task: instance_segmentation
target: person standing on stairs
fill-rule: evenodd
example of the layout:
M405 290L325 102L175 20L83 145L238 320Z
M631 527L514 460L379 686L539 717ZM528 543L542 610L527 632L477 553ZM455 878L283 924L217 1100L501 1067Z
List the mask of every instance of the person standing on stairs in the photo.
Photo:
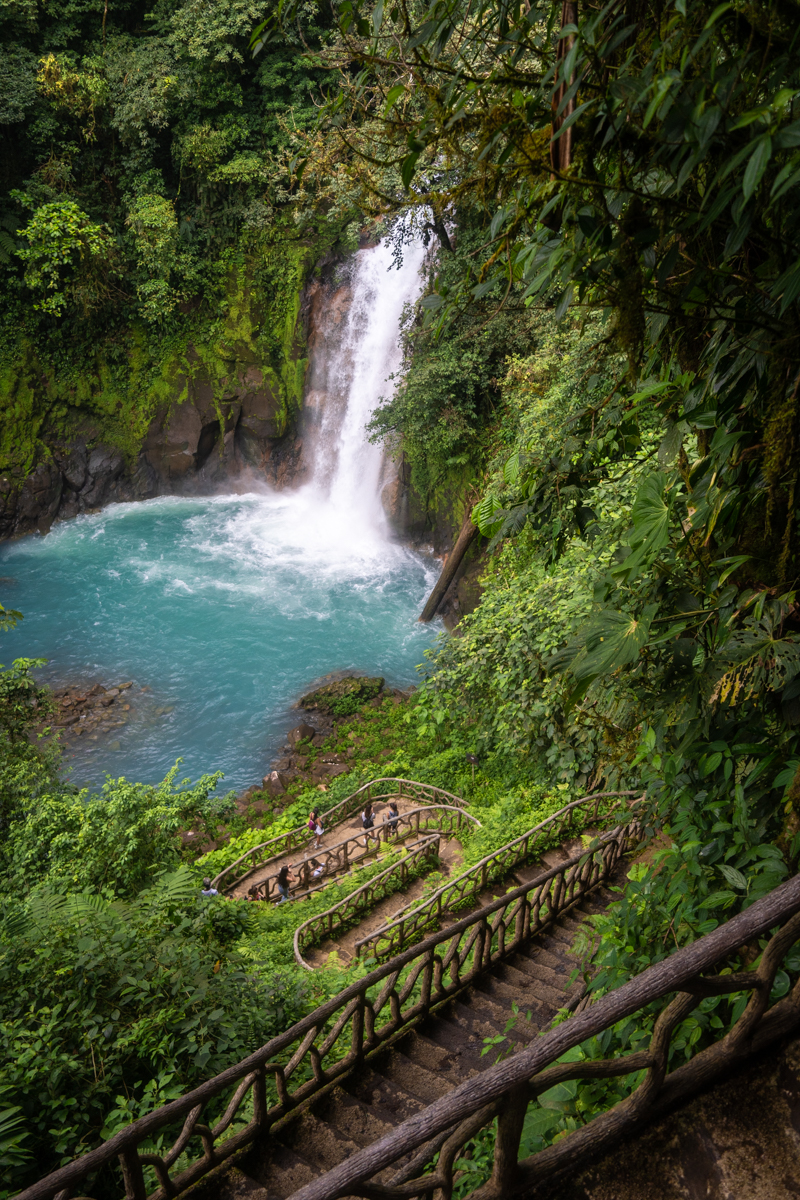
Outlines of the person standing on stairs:
M388 824L389 828L387 832L387 836L396 836L399 831L399 814L397 800L393 800L389 802L388 813L384 816L384 821Z
M379 840L378 834L370 834L374 827L374 815L372 802L368 800L361 814L362 827L366 832L364 845L368 850L370 836L374 837Z
M290 880L295 880L291 872L289 865L284 865L280 870L277 876L277 888L281 898L277 903L279 904L289 900Z
M314 849L319 849L324 831L320 816L320 809L316 807L311 810L308 821L308 827L315 839Z

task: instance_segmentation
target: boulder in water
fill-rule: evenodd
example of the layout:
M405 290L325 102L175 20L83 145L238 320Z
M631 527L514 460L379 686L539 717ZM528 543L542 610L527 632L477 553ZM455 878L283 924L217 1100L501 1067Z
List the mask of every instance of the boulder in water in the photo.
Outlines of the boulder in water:
M315 737L316 730L307 723L302 723L288 732L287 736L287 740L292 747L296 747L300 741L309 741Z
M369 701L379 697L384 685L384 677L351 676L336 680L300 698L300 707L306 709L317 709L336 716L346 716L354 713Z

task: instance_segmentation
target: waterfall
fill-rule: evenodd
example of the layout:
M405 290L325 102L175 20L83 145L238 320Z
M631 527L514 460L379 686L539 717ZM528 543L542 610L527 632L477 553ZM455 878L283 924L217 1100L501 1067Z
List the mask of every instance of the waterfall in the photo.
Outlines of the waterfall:
M227 786L242 788L258 780L298 715L289 706L324 672L346 670L384 677L394 685L408 687L435 632L416 619L435 578L433 565L390 537L380 498L386 475L382 449L368 442L365 427L380 397L390 394L389 376L401 367L399 332L403 305L419 294L423 247L407 246L401 271L393 270L389 245L359 251L340 285L318 288L312 299L305 450L313 476L302 488L187 497L175 496L111 506L57 526L47 538L28 538L0 547L0 570L18 580L13 599L26 611L25 630L4 634L6 649L51 660L48 679L55 684L88 677L106 684L132 679L131 707L119 713L112 732L74 736L67 755L77 782L101 779L105 770L155 783L180 756L190 775L223 768Z
M318 316L317 344L312 354L306 402L311 419L311 485L328 511L327 516L343 523L350 532L372 539L386 535L386 519L380 499L386 469L383 448L368 441L366 426L380 398L391 394L394 385L389 377L401 367L400 323L404 305L415 300L421 288L420 272L426 252L420 241L405 247L401 269L394 269L391 245L385 240L376 246L358 251L353 262L348 297L334 296Z

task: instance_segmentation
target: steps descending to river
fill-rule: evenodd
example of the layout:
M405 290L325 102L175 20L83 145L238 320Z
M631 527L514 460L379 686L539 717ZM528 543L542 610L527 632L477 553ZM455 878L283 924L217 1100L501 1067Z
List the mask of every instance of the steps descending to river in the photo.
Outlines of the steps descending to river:
M583 982L570 979L579 962L572 943L586 917L603 909L614 895L603 885L560 916L514 954L485 972L474 984L440 1007L435 1014L382 1050L274 1132L262 1143L258 1141L231 1164L220 1167L187 1194L194 1200L283 1200L366 1146L371 1145L400 1124L465 1081L492 1066L496 1060L533 1042L562 1008L575 1009L583 995ZM546 857L554 863L567 860L566 850L548 850ZM398 1165L376 1178L385 1185L397 1169ZM542 863L516 874L541 873Z
M399 895L395 893L378 902L358 924L335 937L327 938L303 954L306 964L315 968L324 965L332 954L340 963L349 964L355 960L359 941L378 931L401 913L411 910L422 897L428 884L423 875L417 879ZM485 907L508 888L532 881L551 867L555 867L582 849L582 837L567 839L559 846L543 852L531 863L519 864L500 882L495 883L477 895L473 903L439 922L437 926L443 930L470 911ZM442 839L439 856L445 871L448 875L460 855L460 844L454 840L446 841ZM584 831L585 836L593 837L597 831L591 827Z

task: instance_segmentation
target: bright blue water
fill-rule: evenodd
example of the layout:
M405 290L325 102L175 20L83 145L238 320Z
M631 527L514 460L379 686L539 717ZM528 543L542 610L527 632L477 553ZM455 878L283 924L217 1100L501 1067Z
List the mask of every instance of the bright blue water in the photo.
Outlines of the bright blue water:
M0 547L0 599L25 614L23 623L0 642L4 662L21 655L49 659L41 677L51 683L98 681L108 686L131 679L129 723L120 731L72 746L67 757L74 783L102 783L105 773L154 783L182 756L187 776L223 769L226 787L242 788L258 781L299 716L290 706L320 675L344 669L383 675L392 686L409 686L437 631L415 620L435 577L434 565L369 528L350 528L308 488L301 493L158 499L136 504L112 505L101 513L58 525L45 537L37 535Z

